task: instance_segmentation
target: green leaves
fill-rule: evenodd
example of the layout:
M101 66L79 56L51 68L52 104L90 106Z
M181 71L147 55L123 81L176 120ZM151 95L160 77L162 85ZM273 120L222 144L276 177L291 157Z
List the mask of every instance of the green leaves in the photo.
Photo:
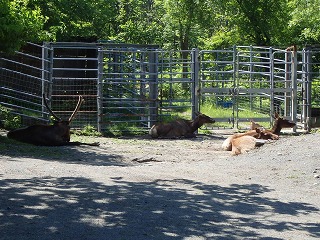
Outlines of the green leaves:
M0 51L4 51L9 52L19 49L22 44L27 41L37 41L41 40L45 38L45 34L43 31L43 26L46 20L46 18L42 15L40 10L38 7L30 8L28 5L28 0L2 0L0 4Z
M302 0L289 0L289 6L292 11L290 12L291 18L288 23L289 28L291 35L295 42L298 42L302 44L318 44L320 39L320 17L319 0L308 0L310 1Z
M0 51L12 51L18 49L25 41L33 41L37 42L46 41L103 40L114 40L122 42L138 44L156 44L169 49L190 49L196 47L203 49L221 48L233 45L261 45L286 46L294 44L311 44L318 43L320 39L320 17L318 0L258 0L254 1L248 0L228 0L224 1L214 0L101 0L93 1L89 0L1 0L0 5Z

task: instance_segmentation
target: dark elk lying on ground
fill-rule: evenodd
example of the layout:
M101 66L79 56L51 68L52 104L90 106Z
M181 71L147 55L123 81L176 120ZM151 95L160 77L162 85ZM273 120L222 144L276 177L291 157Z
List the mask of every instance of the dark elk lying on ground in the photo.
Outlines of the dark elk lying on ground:
M152 138L178 138L182 137L189 138L195 137L195 131L203 125L203 124L208 123L215 123L215 120L210 117L206 115L201 113L196 113L197 117L193 120L188 120L182 119L176 120L172 122L166 123L160 123L153 125L149 132Z
M96 143L92 143L70 142L70 124L72 120L75 116L84 100L82 96L79 96L79 100L76 107L68 120L63 120L55 115L48 105L45 96L43 96L45 106L52 115L54 117L54 121L53 125L33 125L25 128L21 128L8 132L7 137L18 141L35 145L44 146L53 146L76 145L87 145L96 146L100 144Z

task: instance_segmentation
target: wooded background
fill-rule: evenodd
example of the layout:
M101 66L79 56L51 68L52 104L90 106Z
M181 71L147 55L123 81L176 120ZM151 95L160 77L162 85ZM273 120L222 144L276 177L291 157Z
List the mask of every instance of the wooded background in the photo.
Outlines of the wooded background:
M178 0L39 0L0 0L0 51L9 52L19 49L26 41L40 42L47 41L84 41L91 42L99 40L140 44L156 44L165 49L184 50L196 47L200 49L218 49L235 45L249 45L286 47L294 44L301 46L320 43L320 0L314 0Z

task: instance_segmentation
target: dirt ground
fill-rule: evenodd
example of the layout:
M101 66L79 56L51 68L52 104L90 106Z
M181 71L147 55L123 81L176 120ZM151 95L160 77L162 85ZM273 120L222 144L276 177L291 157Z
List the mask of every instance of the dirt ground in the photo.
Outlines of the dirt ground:
M123 239L127 240L148 239L262 239L266 240L273 239L320 239L320 134L283 135L278 141L268 143L260 148L239 156L230 156L229 152L221 151L220 146L229 133L217 131L209 135L199 135L196 139L173 140L154 140L145 136L133 138L85 138L89 142L98 141L102 144L98 147L87 146L67 147L39 147L8 141L5 136L5 132L1 132L0 144L0 239Z

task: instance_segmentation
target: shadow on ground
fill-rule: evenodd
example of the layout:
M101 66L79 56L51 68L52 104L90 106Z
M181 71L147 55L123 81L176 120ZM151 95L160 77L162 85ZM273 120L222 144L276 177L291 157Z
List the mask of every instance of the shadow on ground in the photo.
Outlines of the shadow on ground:
M3 136L0 136L0 157L3 156L15 158L33 158L42 160L57 161L74 164L80 164L100 166L108 166L113 165L120 166L125 165L122 161L123 157L119 155L111 153L107 148L102 148L98 146L57 146L53 147L41 146L36 146L15 141Z
M32 158L51 161L58 161L67 163L88 165L101 166L122 166L129 164L124 162L124 157L118 150L116 154L108 145L98 146L60 146L56 147L36 146L15 141L0 135L0 157L3 156L14 158ZM157 144L158 143L170 141L183 141L199 143L205 140L221 140L226 139L222 136L200 134L195 138L183 139L153 139L147 135L116 138L113 147L117 144L116 140L127 141L126 144L132 145L131 140L150 142ZM137 155L137 158L142 157Z
M277 199L263 197L262 194L273 190L261 185L252 184L223 187L216 185L206 185L200 182L178 179L171 181L160 180L149 182L127 182L120 178L111 179L111 185L105 185L86 178L42 178L20 179L6 179L0 180L0 221L1 239L131 239L184 239L190 237L210 239L283 239L263 235L262 231L270 231L276 234L291 231L293 235L299 232L315 238L320 237L320 222L306 221L302 224L297 224L301 218L307 219L311 213L319 213L320 209L306 203L294 202L282 202Z

